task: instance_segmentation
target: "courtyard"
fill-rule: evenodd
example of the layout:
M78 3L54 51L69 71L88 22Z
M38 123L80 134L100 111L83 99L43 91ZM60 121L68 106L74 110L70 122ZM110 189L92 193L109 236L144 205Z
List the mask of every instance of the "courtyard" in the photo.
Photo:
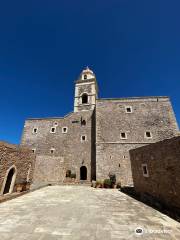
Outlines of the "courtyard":
M163 214L142 203L135 200L116 189L96 189L85 186L51 186L40 189L17 198L0 204L0 240L56 240L60 239L75 240L80 240L85 239L89 240L130 239L180 239L180 224ZM143 229L143 234L138 235L134 230L138 228Z

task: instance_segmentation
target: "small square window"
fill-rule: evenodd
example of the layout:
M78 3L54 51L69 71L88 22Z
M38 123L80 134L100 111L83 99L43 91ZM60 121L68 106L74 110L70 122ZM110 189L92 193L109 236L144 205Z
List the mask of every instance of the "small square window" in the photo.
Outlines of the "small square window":
M50 132L53 133L57 132L56 131L56 128L54 127L52 127Z
M132 107L131 106L127 106L126 109L126 113L132 113Z
M67 133L68 132L68 128L67 127L63 127L62 129L62 133Z
M87 139L86 135L82 135L81 138L81 140L82 142L87 140Z
M120 138L123 139L127 139L127 134L124 132L123 131L120 135Z
M33 131L34 135L35 134L38 132L38 128L34 128Z
M148 138L152 138L152 135L150 131L146 131L148 132L145 132L145 137Z
M142 164L142 169L144 178L145 177L149 177L149 175L148 171L147 164Z
M51 148L50 151L51 154L54 154L55 150L54 148Z
M32 151L35 155L36 152L36 149L34 149L36 148L32 149Z

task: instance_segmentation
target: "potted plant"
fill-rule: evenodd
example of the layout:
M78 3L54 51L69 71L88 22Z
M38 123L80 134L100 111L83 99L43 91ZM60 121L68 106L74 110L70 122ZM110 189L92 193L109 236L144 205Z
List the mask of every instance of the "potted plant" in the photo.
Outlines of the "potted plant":
M23 180L19 181L18 181L16 185L16 190L18 193L23 191L23 188L25 181L21 181Z
M112 184L110 179L105 179L104 182L104 188L111 188L111 186Z
M103 186L103 180L97 180L96 183L96 188L102 188Z
M26 186L25 190L27 191L31 190L30 189L31 182L29 181L26 182Z
M112 188L116 188L116 175L115 174L110 172L109 175L109 177L111 181L111 186Z

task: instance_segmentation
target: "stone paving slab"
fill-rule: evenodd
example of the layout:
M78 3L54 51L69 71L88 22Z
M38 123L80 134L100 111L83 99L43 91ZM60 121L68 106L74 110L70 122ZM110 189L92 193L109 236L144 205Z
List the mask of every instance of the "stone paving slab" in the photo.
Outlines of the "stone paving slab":
M180 239L180 224L167 216L115 189L95 189L90 187L76 186L51 186L29 193L20 197L0 204L0 240L85 240L94 240L141 239L156 240L160 239L167 240ZM137 227L141 227L145 233L138 235L134 232Z

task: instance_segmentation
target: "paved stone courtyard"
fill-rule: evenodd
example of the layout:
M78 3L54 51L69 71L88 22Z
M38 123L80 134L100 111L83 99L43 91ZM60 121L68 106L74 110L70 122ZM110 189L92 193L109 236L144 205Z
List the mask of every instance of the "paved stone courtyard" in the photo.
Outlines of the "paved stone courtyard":
M57 240L61 239L66 240L85 240L134 239L166 239L170 240L175 239L180 239L180 223L179 223L151 208L131 198L115 189L96 189L85 186L50 186L30 193L9 201L0 204L0 240ZM140 226L144 231L144 235L135 235L135 229Z

